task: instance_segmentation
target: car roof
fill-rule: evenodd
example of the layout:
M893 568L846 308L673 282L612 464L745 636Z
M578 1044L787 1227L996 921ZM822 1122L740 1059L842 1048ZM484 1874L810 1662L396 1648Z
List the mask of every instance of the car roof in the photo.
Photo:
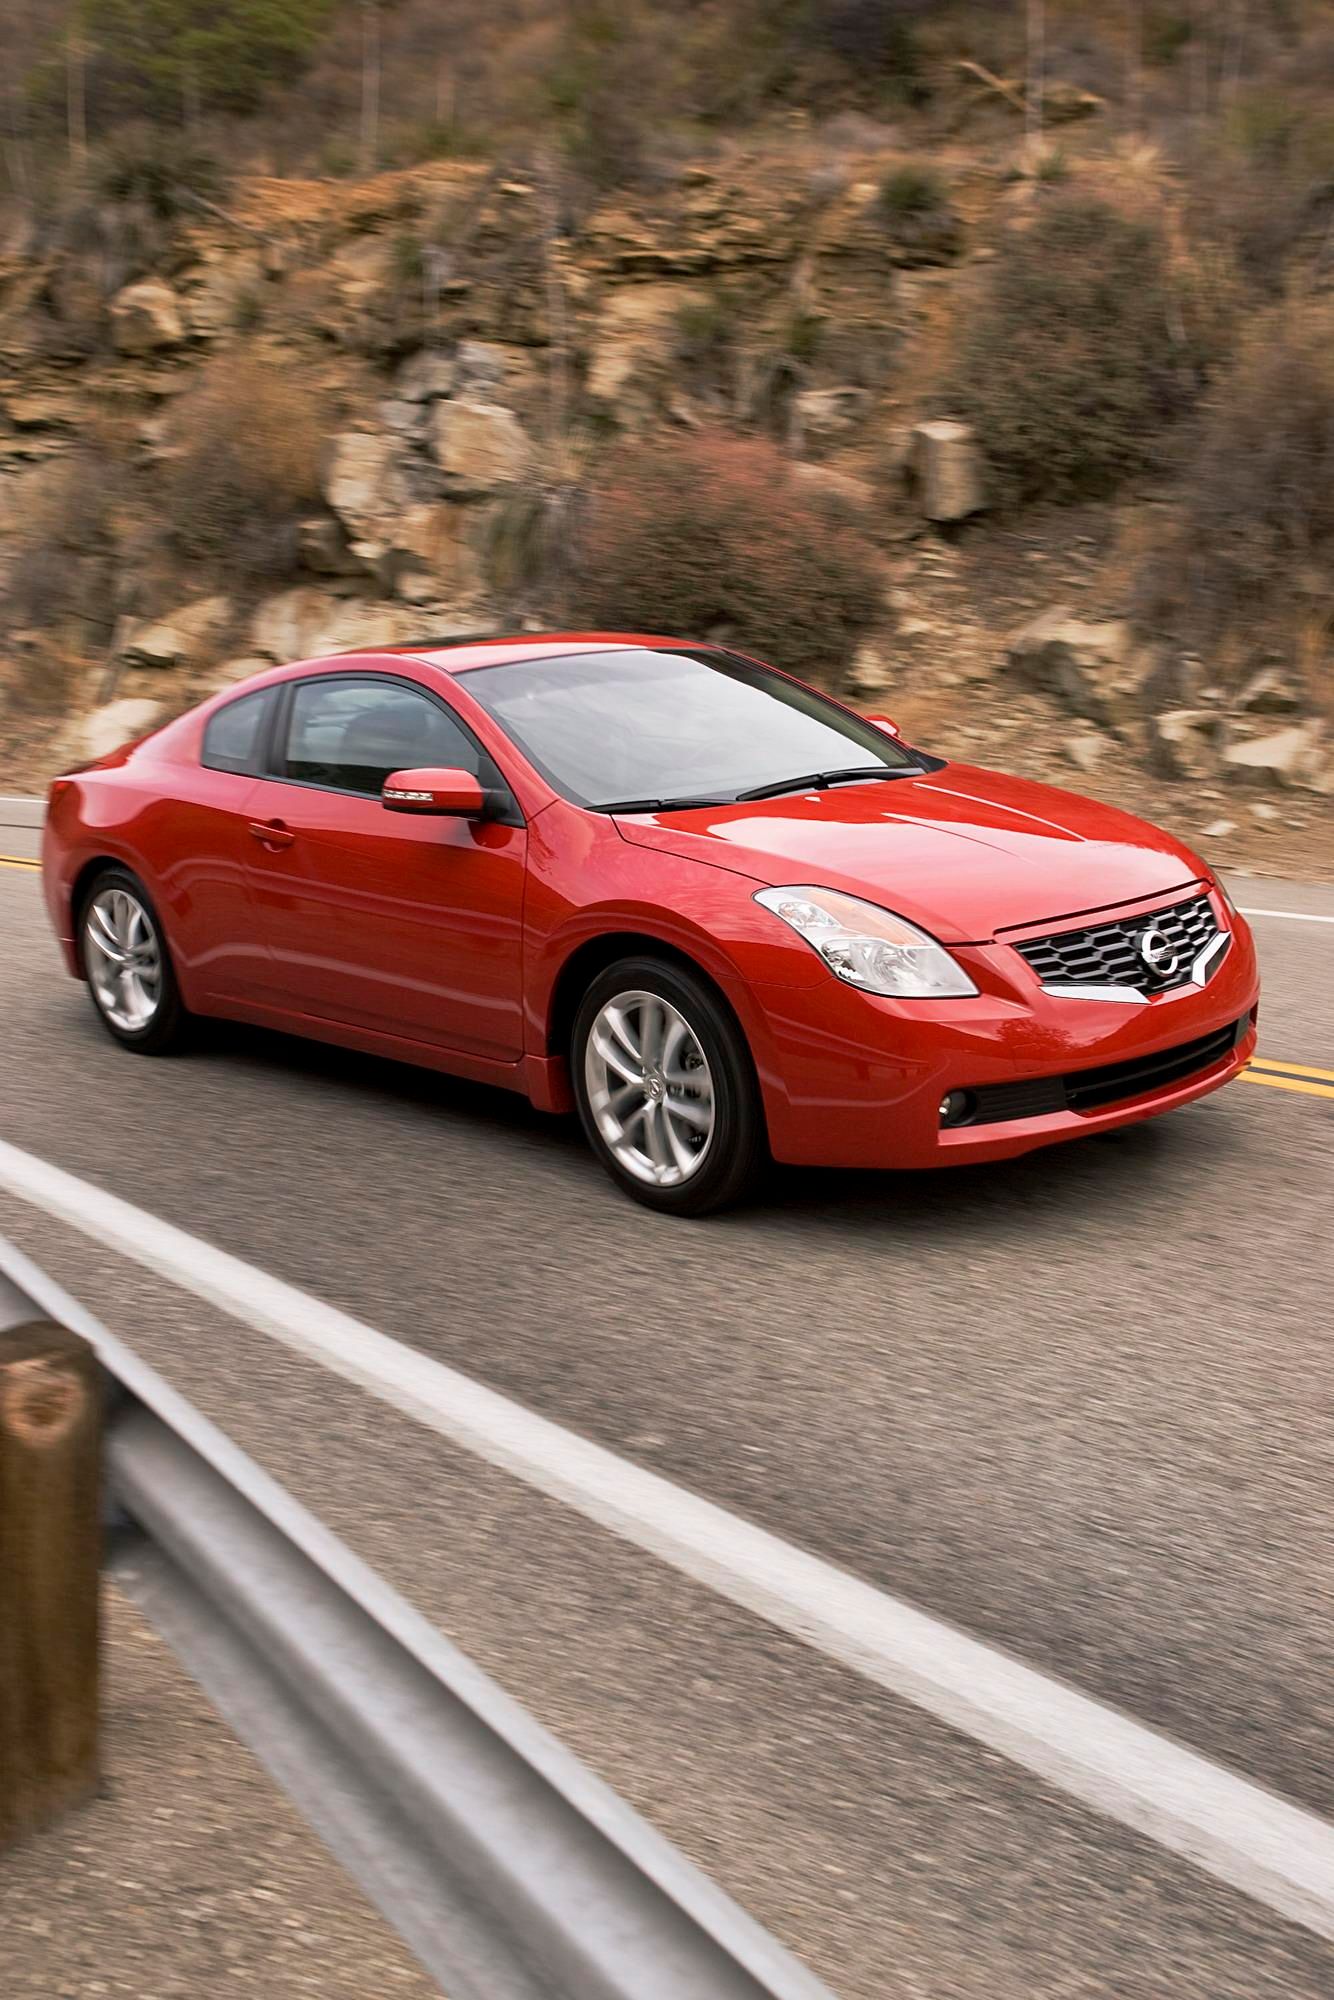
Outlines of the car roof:
M681 646L684 642L660 635L595 632L541 632L529 634L462 636L354 649L360 653L371 652L413 657L455 675L486 666L551 659L592 652L643 649L665 646Z

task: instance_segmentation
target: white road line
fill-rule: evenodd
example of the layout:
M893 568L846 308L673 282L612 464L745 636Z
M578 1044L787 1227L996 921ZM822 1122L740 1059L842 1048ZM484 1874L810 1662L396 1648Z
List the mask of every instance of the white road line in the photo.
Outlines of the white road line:
M1324 915L1263 908L1250 908L1238 906L1241 914L1247 917L1277 918L1301 922L1312 922L1328 924L1334 923L1334 915Z
M1282 1914L1334 1941L1334 1826L1098 1702L506 1398L287 1284L22 1150L0 1140L0 1187L351 1381L462 1447L564 1503L721 1595L1001 1753L1103 1813L1139 1831Z

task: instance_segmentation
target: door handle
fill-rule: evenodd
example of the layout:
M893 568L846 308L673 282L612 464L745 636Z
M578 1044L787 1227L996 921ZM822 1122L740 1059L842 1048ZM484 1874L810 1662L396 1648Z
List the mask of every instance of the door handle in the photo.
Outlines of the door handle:
M276 851L290 847L296 836L279 821L269 823L253 822L249 823L249 831L254 838L271 851Z

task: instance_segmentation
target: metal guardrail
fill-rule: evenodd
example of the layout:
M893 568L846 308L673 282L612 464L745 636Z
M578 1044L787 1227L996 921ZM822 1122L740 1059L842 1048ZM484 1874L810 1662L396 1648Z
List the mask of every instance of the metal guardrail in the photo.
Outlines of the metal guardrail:
M18 827L40 829L44 823L46 810L45 800L26 796L0 795L0 827Z
M111 1571L452 2000L833 2000L830 1991L203 1416L17 1249L0 1237L0 1332L42 1317L91 1340L109 1383L105 1468Z

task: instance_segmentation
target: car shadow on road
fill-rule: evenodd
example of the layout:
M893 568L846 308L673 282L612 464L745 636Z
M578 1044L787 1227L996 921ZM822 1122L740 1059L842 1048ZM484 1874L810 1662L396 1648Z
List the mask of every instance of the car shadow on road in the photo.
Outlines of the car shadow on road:
M1197 1163L1203 1146L1216 1153L1216 1140L1201 1133L1199 1121L1228 1115L1216 1100L1159 1119L1032 1152L1010 1161L927 1170L857 1171L772 1166L744 1207L687 1226L715 1231L847 1232L850 1225L915 1239L975 1236L994 1227L1013 1229L1018 1214L1033 1225L1100 1204L1117 1211L1119 1227L1133 1221L1135 1213L1161 1213L1161 1202L1179 1192L1181 1173ZM588 1201L606 1204L608 1227L618 1218L646 1229L680 1229L681 1222L632 1207L607 1181L588 1152L575 1116L555 1117L535 1110L523 1096L421 1068L267 1030L220 1022L207 1024L198 1055L284 1075L370 1100L443 1116L474 1140L518 1141L530 1158L535 1154L577 1178Z
M1198 1143L1155 1122L1042 1148L1008 1161L920 1170L848 1171L774 1167L767 1178L763 1198L771 1214L808 1225L824 1222L893 1223L916 1236L972 1231L994 1220L1013 1226L1016 1210L1027 1210L1034 1221L1066 1207L1086 1210L1090 1200L1161 1203L1174 1165Z
M498 1086L476 1083L436 1070L269 1029L211 1019L197 1024L192 1053L196 1058L220 1060L313 1083L325 1081L340 1092L374 1100L447 1113L480 1130L489 1125L498 1131L529 1131L563 1137L573 1150L583 1145L576 1118L553 1117L534 1108L525 1096Z

